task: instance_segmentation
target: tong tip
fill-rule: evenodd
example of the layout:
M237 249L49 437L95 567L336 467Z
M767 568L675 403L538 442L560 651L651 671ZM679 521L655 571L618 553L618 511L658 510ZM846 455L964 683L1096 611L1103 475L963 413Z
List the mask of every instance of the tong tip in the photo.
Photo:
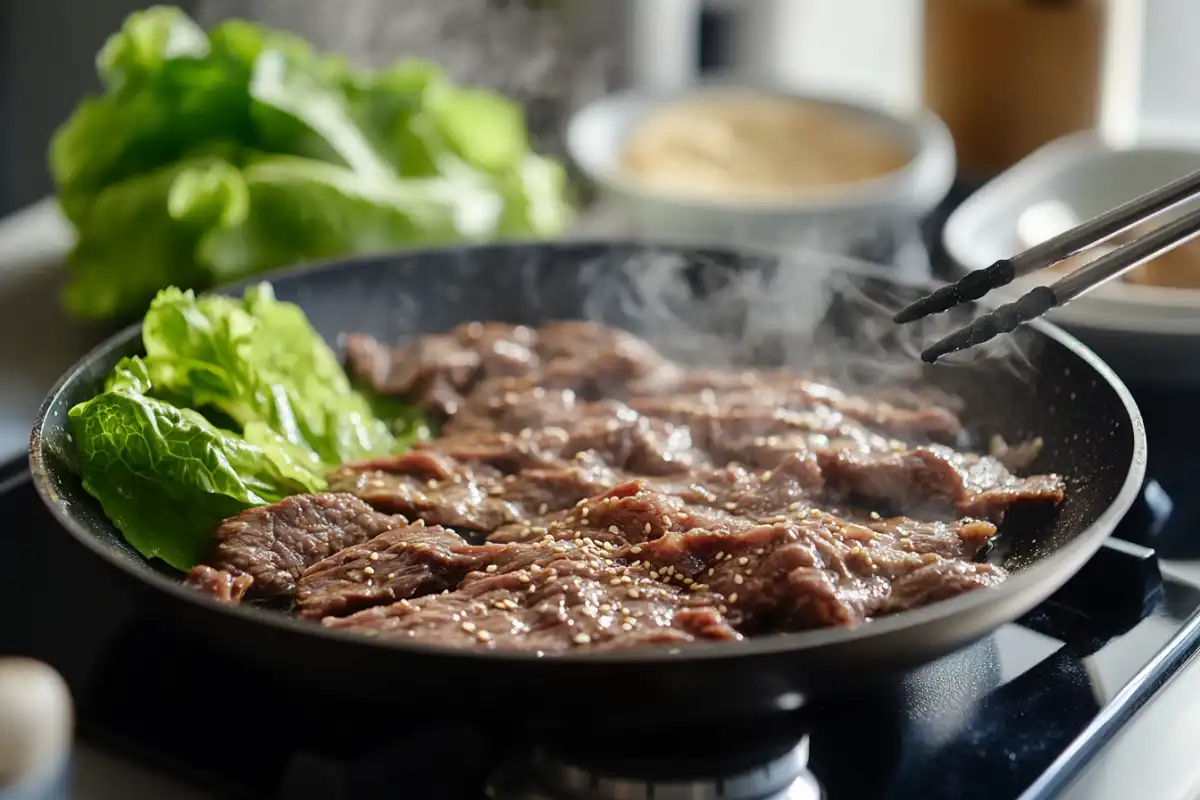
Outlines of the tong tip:
M1059 304L1053 289L1040 285L1012 303L1003 305L976 319L966 326L929 346L921 354L922 361L932 364L946 355L982 344L1002 334L1010 332L1026 322L1041 316Z
M1008 284L1016 277L1015 267L1009 259L1003 259L984 269L971 272L955 283L938 288L933 292L915 301L895 314L892 320L897 324L904 324L937 313L946 311L962 303L979 299L992 290Z

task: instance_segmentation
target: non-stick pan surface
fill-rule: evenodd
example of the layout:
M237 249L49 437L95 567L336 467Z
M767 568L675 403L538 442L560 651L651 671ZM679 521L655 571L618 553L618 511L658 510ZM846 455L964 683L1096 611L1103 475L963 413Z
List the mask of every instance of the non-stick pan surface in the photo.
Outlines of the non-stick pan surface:
M332 343L346 331L364 331L390 341L476 319L535 324L551 319L590 318L638 331L677 357L764 365L786 363L821 368L852 380L902 382L914 378L962 397L968 424L1015 442L1036 434L1046 443L1033 469L1062 472L1068 479L1069 497L1054 515L1009 517L996 555L1014 573L1004 584L850 629L831 629L752 639L742 643L558 657L448 650L353 636L252 606L226 607L181 585L178 576L147 562L124 542L72 473L67 411L99 390L106 374L119 358L140 352L140 330L129 328L95 350L63 377L46 400L32 435L31 460L36 485L52 511L72 535L139 588L142 607L234 654L270 668L280 683L266 694L279 701L286 685L313 682L364 703L363 712L389 702L429 702L431 709L513 714L530 725L584 719L601 724L665 727L794 705L821 687L854 685L935 660L1028 611L1066 581L1100 545L1133 501L1143 479L1146 445L1142 422L1130 395L1108 368L1070 336L1040 322L1017 333L1002 352L976 357L961 366L919 366L916 345L962 319L942 317L916 330L894 328L887 314L921 292L880 272L834 269L824 261L715 250L686 250L619 243L582 243L475 246L360 258L293 270L272 278L278 297L301 304L316 328ZM18 565L50 571L53 565Z

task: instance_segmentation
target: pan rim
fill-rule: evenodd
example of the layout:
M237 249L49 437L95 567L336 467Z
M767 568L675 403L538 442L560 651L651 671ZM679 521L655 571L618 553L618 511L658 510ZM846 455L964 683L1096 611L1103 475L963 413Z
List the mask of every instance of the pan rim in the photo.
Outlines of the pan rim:
M1129 468L1119 492L1101 515L1063 547L1012 575L998 586L964 594L925 606L876 619L854 628L829 628L748 638L738 642L699 642L677 647L594 653L567 653L542 656L529 652L470 650L361 635L324 626L252 605L229 605L187 587L180 580L133 563L94 535L57 497L43 453L43 432L49 413L61 395L94 360L140 335L141 322L133 323L105 339L60 376L39 407L31 433L29 449L30 470L37 493L59 525L92 552L127 575L180 601L239 622L266 625L284 635L314 636L342 647L372 652L514 664L569 664L588 668L605 665L635 667L684 661L732 661L847 647L946 622L980 608L1023 596L1029 600L1022 613L1050 596L1097 551L1135 501L1144 481L1148 448L1144 422L1130 391L1110 367L1074 336L1041 318L1027 325L1062 346L1086 364L1113 389L1130 418L1133 445ZM661 249L777 259L781 254L768 249L684 244L668 241L582 238L557 241L536 240L449 245L318 260L259 275L249 280L215 288L208 293L227 294L259 281L279 282L326 270L351 269L358 264L462 250L623 248L638 251ZM900 273L847 260L848 265L837 269L883 278L895 284L920 286L933 283L908 279ZM1062 581L1049 580L1054 573L1067 575ZM996 626L989 627L974 638L989 634Z

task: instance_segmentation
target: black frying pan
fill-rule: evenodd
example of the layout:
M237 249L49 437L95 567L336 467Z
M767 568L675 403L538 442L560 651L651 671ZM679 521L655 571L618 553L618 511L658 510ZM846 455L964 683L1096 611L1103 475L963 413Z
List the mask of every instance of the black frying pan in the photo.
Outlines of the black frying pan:
M1146 443L1141 418L1128 392L1108 368L1077 341L1050 325L1035 323L1005 342L1009 352L979 356L965 365L920 366L917 345L963 320L950 314L915 329L895 329L887 315L922 292L884 273L778 261L773 256L721 250L686 250L595 242L480 246L361 258L289 271L272 279L280 299L298 302L329 342L345 331L364 331L390 341L476 319L526 323L585 316L641 332L672 355L768 364L783 361L835 371L845 380L917 381L962 396L969 424L1015 441L1036 433L1046 444L1033 469L1064 473L1070 492L1058 512L1038 517L1010 515L995 554L1014 574L1002 585L848 629L822 630L689 648L541 658L525 654L463 652L353 636L252 606L226 607L179 584L179 576L157 568L128 547L72 473L66 411L98 391L107 372L122 357L140 352L140 330L132 326L92 352L61 379L43 405L30 442L32 470L41 497L72 535L140 589L143 607L198 637L271 670L281 683L313 681L370 705L354 705L366 714L393 698L410 704L428 699L431 710L466 709L535 724L587 719L590 726L676 726L733 715L793 707L822 687L844 687L896 673L941 657L1023 614L1060 587L1099 547L1137 496L1144 474ZM263 701L281 703L281 687L271 687Z

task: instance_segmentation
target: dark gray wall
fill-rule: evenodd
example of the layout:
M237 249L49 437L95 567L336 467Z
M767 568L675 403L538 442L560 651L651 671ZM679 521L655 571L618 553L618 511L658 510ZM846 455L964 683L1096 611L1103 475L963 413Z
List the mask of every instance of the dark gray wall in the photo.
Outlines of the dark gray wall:
M53 130L67 116L80 97L96 88L93 57L108 35L117 29L128 12L150 4L129 0L0 0L0 215L50 194L51 188L45 162L46 145Z

